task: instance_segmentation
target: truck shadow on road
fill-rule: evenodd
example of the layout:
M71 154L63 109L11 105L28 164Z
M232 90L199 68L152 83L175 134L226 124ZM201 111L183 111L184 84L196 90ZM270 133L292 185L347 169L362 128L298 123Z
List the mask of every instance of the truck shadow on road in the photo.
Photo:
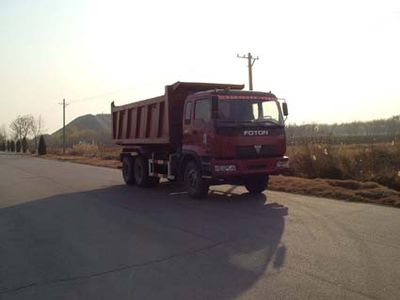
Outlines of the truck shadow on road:
M0 296L10 295L46 299L62 296L69 299L82 298L131 299L202 299L207 298L230 299L240 295L246 298L246 292L262 278L266 297L268 296L268 285L269 275L276 273L284 264L287 249L281 242L288 209L277 203L268 203L265 195L254 196L236 192L233 186L211 192L207 200L193 200L170 184L161 184L158 188L146 190L123 185L114 186L88 191L57 195L0 210L1 241L0 256L3 263L0 273Z

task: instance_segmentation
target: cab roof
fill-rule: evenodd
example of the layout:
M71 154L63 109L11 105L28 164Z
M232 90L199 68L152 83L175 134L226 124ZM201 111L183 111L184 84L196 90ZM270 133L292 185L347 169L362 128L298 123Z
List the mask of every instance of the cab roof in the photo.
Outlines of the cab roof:
M183 90L193 95L204 95L202 96L211 95L219 95L258 96L263 96L272 97L276 98L276 96L270 92L266 93L257 91L244 91L244 84L235 84L213 83L187 82L179 82L179 81L171 85L167 86L167 88L174 92L176 91Z
M222 89L218 89L214 90L210 90L198 92L193 95L200 96L208 96L212 95L221 96L240 96L247 97L251 96L256 97L261 97L276 98L276 97L273 93L269 92L251 91L238 90Z
M179 82L179 81L175 83L166 87L169 88L173 91L182 90L184 90L189 91L194 93L195 92L210 90L221 89L227 89L242 90L244 87L244 85L234 84L212 83L188 82Z

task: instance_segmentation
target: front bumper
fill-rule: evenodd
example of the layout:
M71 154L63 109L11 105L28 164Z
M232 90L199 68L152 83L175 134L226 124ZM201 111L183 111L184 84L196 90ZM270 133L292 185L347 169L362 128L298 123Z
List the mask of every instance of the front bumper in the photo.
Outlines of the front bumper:
M212 177L218 178L222 178L226 177L247 175L258 174L278 174L285 173L289 168L289 160L287 156L282 156L278 157L267 158L253 159L227 159L229 160L221 159L213 159L209 165L208 172Z

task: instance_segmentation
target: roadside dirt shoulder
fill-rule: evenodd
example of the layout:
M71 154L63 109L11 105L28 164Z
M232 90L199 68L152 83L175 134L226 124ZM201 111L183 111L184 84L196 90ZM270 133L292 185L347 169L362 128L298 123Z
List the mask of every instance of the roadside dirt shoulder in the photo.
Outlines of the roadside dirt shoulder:
M348 201L372 203L392 206L400 208L400 192L386 187L374 182L361 182L353 180L313 179L309 179L290 176L270 176L269 189L271 190L278 191L336 199ZM121 163L114 159L100 159L96 157L92 157L69 155L60 155L48 154L40 157L47 159L53 159L61 161L67 161L84 164L113 168L121 168Z

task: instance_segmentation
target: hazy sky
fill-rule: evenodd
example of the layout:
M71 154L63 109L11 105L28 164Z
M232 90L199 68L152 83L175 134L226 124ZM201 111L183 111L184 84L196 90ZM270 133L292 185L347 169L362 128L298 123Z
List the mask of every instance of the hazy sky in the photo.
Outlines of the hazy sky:
M0 124L6 125L18 115L31 114L44 116L47 131L52 132L62 126L62 110L59 104L64 97L70 104L66 110L67 122L82 114L93 113L109 113L111 100L121 104L163 94L164 85L180 81L243 83L248 83L246 61L236 58L236 54L252 53L260 58L254 65L254 89L274 92L278 97L287 98L290 112L289 121L298 123L319 122L329 123L384 118L400 113L400 1L307 1L232 1L224 0L180 1L176 0L162 1L110 1L0 0Z

